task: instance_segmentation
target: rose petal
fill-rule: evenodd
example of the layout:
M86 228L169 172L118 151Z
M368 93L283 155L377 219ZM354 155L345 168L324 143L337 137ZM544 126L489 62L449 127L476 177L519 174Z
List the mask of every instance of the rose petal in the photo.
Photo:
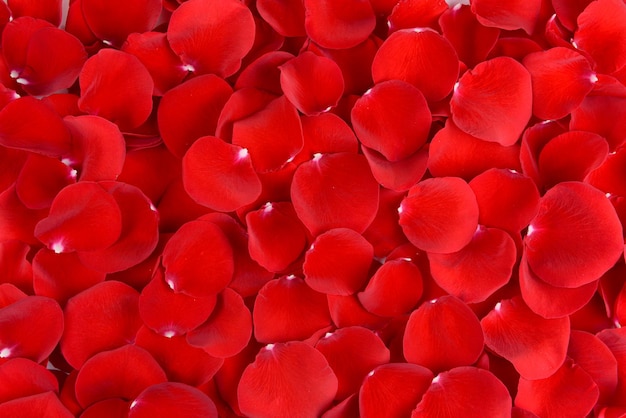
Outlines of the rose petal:
M277 31L280 35L287 37L299 37L307 35L304 28L305 9L302 0L285 1L265 0L259 0L256 5L258 12L263 19L270 24L273 29Z
M610 153L600 167L590 173L587 178L586 181L598 189L608 193L620 196L626 196L626 182L623 180L626 179L626 148L621 148L612 153Z
M398 161L389 161L379 153L362 145L362 151L367 159L373 175L378 182L385 188L396 191L406 191L422 179L428 167L428 150L424 147L417 151L412 155Z
M317 44L325 48L342 49L353 47L367 39L374 29L376 23L374 11L369 1L363 0L351 0L340 3L329 0L304 0L305 12L305 29L308 36Z
M626 332L624 328L616 328L614 329L605 329L599 332L596 336L608 347L615 357L617 361L617 366L618 378L617 387L614 392L610 403L612 405L626 407L626 344Z
M106 418L116 416L127 416L129 406L129 402L119 398L110 398L105 400L94 403L83 411L80 416L82 418Z
M14 185L0 194L0 241L19 240L31 244L36 244L40 242L33 236L34 229L37 223L48 215L48 209L36 210L28 209L18 198Z
M218 417L215 405L209 397L199 390L195 388L181 383L171 382L166 382L151 386L145 390L132 402L128 412L128 418L150 418L161 415L166 416L183 416L189 418L216 418Z
M72 418L74 416L61 402L56 394L52 391L25 397L0 404L0 414L9 417L36 417L41 416L41 412L45 411L47 418Z
M43 156L31 153L24 163L18 177L15 182L16 192L20 200L30 209L45 209L50 207L56 195L65 187L75 182L75 178L72 174L71 169L66 165L57 159Z
M0 380L2 383L0 386L0 404L16 399L47 392L58 392L59 387L59 383L53 374L44 367L30 360L22 358L13 358L0 365Z
M592 91L583 101L579 107L572 111L572 115L570 123L570 130L576 130L594 132L605 138L608 141L611 151L614 151L624 143L625 139L623 133L626 126L626 97L615 95L600 93L596 94Z
M522 29L529 35L533 33L540 17L541 5L541 0L535 0L528 1L518 0L510 1L504 6L498 2L491 0L474 0L471 4L472 11L476 14L479 22L486 26L495 27L506 30Z
M448 8L448 3L437 0L406 0L408 1L397 2L388 19L390 31L395 31L401 29L407 29L425 27L429 27L436 28L438 19Z
M33 268L31 262L30 255L31 247L27 244L21 241L15 240L8 240L0 243L0 277L3 277L3 285L12 286L17 290L23 291L29 294L33 294ZM4 306L0 301L0 307Z
M8 0L7 2L14 19L23 16L29 16L40 19L46 20L56 26L60 25L62 18L62 0L44 0L40 1L24 0Z

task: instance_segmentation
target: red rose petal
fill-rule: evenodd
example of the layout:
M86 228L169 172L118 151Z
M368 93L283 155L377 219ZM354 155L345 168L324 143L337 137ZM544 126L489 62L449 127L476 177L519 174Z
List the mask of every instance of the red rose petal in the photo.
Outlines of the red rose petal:
M208 135L215 135L218 118L222 109L232 93L232 88L222 79L214 75L210 74L193 78L174 88L165 93L160 103L157 115L159 128L165 144L170 151L176 156L182 158L190 147L198 138Z
M28 295L14 285L10 283L2 283L0 286L0 309L10 305L19 300L27 297Z
M568 316L555 319L546 319L536 314L529 309L520 297L516 297L498 303L495 308L481 320L486 346L497 354L511 362L520 375L526 379L544 379L555 373L561 366L565 360L570 331L570 322ZM536 355L542 353L541 357Z
M120 347L134 340L136 332L142 324L138 307L139 293L127 285L119 282L107 281L96 285L80 293L69 300L65 309L65 330L60 345L63 355L69 364L76 369L80 369L87 360L99 352Z
M338 380L338 387L335 399L341 400L358 391L362 381L370 371L376 367L389 362L390 356L389 351L381 339L373 332L365 328L355 326L340 329L325 336L316 343L315 348L324 355Z
M305 29L308 36L317 44L325 48L338 49L344 49L353 47L366 40L375 28L375 15L369 0L350 0L340 3L329 0L304 0L305 12Z
M22 358L13 358L0 365L0 404L16 399L47 392L58 392L59 387L59 383L53 374L44 367L30 360Z
M390 31L395 31L401 29L407 29L423 27L428 27L437 28L437 22L439 18L449 7L445 1L435 0L407 0L405 1L397 2L388 19Z
M587 178L586 181L598 189L608 193L620 196L626 196L626 148L621 148L612 153L610 153L600 167L590 173Z
M151 386L142 392L131 404L128 413L128 418L153 418L157 416L183 416L187 418L217 418L218 416L215 405L211 399L198 389L181 383L171 382L166 382Z
M338 383L337 378L324 357L321 353L306 343L293 341L285 344L270 344L261 350L253 363L246 367L237 390L241 412L247 416L283 418L298 416L303 417L317 417L329 407L337 391Z
M291 203L287 202L268 203L260 209L249 213L245 217L249 235L248 248L251 258L267 270L273 272L279 272L285 269L301 255L307 243L306 230L298 218Z
M596 3L592 2L582 11L577 20L578 28L574 34L574 40L576 47L589 54L594 59L598 72L611 73L626 65L626 47L623 43L615 40L623 39L626 34L626 6L623 1L615 0L600 0Z
M432 118L425 99L420 90L403 81L394 80L379 83L357 100L351 112L351 119L355 132L362 144L379 152L391 161L401 160L413 154L426 142L430 129Z
M581 367L569 360L552 375L544 379L530 380L520 378L517 394L515 398L515 405L532 412L542 417L586 416L592 410L598 399L599 393L598 387L589 374L584 371Z
M217 294L226 287L232 278L234 269L233 252L228 240L220 228L211 222L193 221L183 225L168 242L164 250L162 263L165 268L165 282L176 292L181 292L194 297L206 297Z
M303 2L300 0L282 1L270 0L259 0L256 5L258 11L261 17L272 26L273 29L281 35L287 37L300 37L306 35L304 24L305 11Z
M105 400L94 403L83 411L80 416L82 418L107 418L117 416L126 417L129 409L129 402L119 398L110 398Z
M30 257L31 246L21 241L14 240L0 242L0 277L3 277L3 285L10 286L15 286L13 289L23 291L29 294L33 294L33 270ZM0 307L4 306L0 301Z
M315 332L332 324L325 295L310 289L303 280L294 276L284 276L267 283L259 292L254 305L253 313L254 335L257 341L264 343L286 342L296 340L304 340L312 336Z
M30 209L45 209L50 207L56 195L66 186L75 182L75 176L73 176L70 168L62 162L57 159L43 156L31 153L24 163L18 177L15 182L16 192L20 200Z
M570 130L577 130L594 132L605 138L609 143L610 148L613 152L625 142L623 133L626 128L626 97L618 95L609 95L600 93L596 94L592 91L583 101L581 105L576 109L572 111L572 115L570 123Z
M415 28L394 32L384 41L377 52L372 65L372 74L374 82L378 83L388 80L401 80L412 84L420 90L428 101L437 101L442 99L452 92L453 87L459 76L459 59L453 46L443 37L433 30L426 28Z
M99 401L111 398L117 398L132 399L149 386L167 381L166 375L154 358L145 349L132 345L126 345L116 349L99 353L87 360L81 368L76 379L76 397L82 407L86 407ZM132 374L119 373L123 370L132 370Z
M255 25L253 17L249 9L239 1L231 0L216 2L208 2L201 0L189 0L176 9L172 14L167 33L167 38L172 48L190 70L200 74L212 73L224 78L232 75L238 71L241 65L241 60L252 48L255 35Z
M423 304L410 315L403 338L403 353L408 362L417 364L428 368L434 372L440 372L459 366L465 366L473 364L483 351L483 334L477 317L465 303L452 296L444 296Z
M389 161L379 153L362 145L362 151L367 159L374 178L385 188L396 191L405 191L417 183L424 175L428 167L428 149L422 148L408 157L398 161Z
M279 67L295 57L292 54L284 51L271 51L261 56L246 66L240 73L235 84L235 89L239 90L243 88L252 88L262 90L277 96L283 94L280 82L281 72ZM297 1L302 5L301 0Z
M506 30L522 29L529 35L533 33L540 17L541 7L541 0L535 0L528 1L520 0L514 0L509 2L505 5L493 0L474 0L471 4L472 11L477 15L479 22L486 26L495 27Z
M43 410L46 414L46 418L71 418L76 417L61 402L58 397L54 392L45 392L45 393L24 397L0 404L0 416L15 417L33 418L41 416Z
M533 91L533 115L546 120L559 119L565 116L581 104L586 95L592 90L594 82L597 78L586 58L576 51L562 47L558 47L543 51L529 54L524 58L523 63L531 75Z
M484 416L495 418L507 418L511 416L511 398L504 384L488 371L473 367L459 367L437 375L411 415L412 418L423 418L435 416L442 418L453 418L461 416L473 417Z
M81 94L78 104L81 111L91 114L100 116L116 124L123 130L136 128L147 120L152 110L152 94L154 87L154 83L149 72L139 59L132 55L124 52L111 49L103 49L88 59L82 69L79 78Z
M480 226L467 246L455 253L447 254L441 254L429 253L430 271L433 278L440 287L467 303L475 303L484 301L509 281L517 256L515 243L508 233L496 228L487 228Z
M12 83L6 82L2 83L10 87L19 83L15 80L21 71L23 71L27 64L28 46L33 35L38 31L44 28L53 28L55 26L44 20L27 16L12 20L3 28L2 45L3 64L8 72ZM10 71L16 71L17 74L13 73L13 77L11 77Z
M504 146L510 146L517 142L530 118L532 111L532 91L530 74L523 66L513 59L506 57L499 57L478 64L475 68L466 72L460 79L453 94L450 105L454 123L463 131L480 139L492 142L496 142Z
M541 200L537 215L531 222L524 242L525 250L530 268L545 282L554 286L565 287L578 287L595 280L612 267L624 251L622 228L614 208L602 192L586 184L574 182L559 183L547 192Z
M350 153L331 154L317 155L310 161L299 166L294 175L291 187L292 201L297 214L304 224L314 236L333 228L347 227L361 233L370 225L376 214L378 206L379 188L369 169L367 162L363 156Z
M428 389L434 376L431 371L424 367L409 363L390 363L376 367L364 378L359 394L359 404L360 416L364 418L390 418L404 416L408 416Z
M42 0L38 1L26 0L8 0L8 5L14 19L23 16L29 16L40 19L46 20L56 26L60 25L62 18L62 0Z
M32 210L27 208L18 198L14 185L0 194L0 241L19 240L31 244L38 244L39 242L33 235L34 227L39 221L47 216L49 210Z
M470 242L478 225L478 207L474 193L468 185L462 179L453 177L443 177L424 180L409 190L409 194L402 202L398 210L400 217L400 225L411 243L424 251L440 253L450 253L458 251Z
M220 358L232 357L240 352L248 345L252 332L252 323L250 311L244 303L243 298L236 292L226 287L218 296L217 303L213 312L206 322L187 334L186 340L190 345L201 348L213 357Z
M333 153L348 152L357 153L359 144L354 132L346 122L338 116L332 113L323 113L316 116L302 116L301 120L303 136L303 148L294 161L295 162L303 162L312 159L316 153Z
M560 23L570 31L574 31L577 26L577 18L592 0L552 0L551 2Z
M617 361L618 380L616 388L611 400L611 405L626 407L626 329L622 328L617 328L615 329L605 329L599 332L596 336L611 350Z

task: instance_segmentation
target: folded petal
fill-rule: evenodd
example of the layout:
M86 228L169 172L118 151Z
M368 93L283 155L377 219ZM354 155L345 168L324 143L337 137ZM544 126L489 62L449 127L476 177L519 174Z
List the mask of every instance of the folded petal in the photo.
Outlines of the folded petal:
M369 1L363 0L349 0L341 3L330 0L304 0L305 12L305 29L308 36L317 44L325 48L338 49L344 49L356 46L367 39L374 29L376 22L376 17Z

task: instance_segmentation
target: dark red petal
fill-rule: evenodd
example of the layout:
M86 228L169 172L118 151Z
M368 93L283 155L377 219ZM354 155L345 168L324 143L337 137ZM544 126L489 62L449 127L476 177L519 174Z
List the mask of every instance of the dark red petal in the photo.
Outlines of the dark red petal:
M301 122L296 109L284 95L273 100L257 112L249 116L233 122L232 143L249 150L254 168L259 172L275 171L283 167L292 160L302 148L303 140Z
M34 290L37 295L46 296L54 299L62 305L66 303L69 298L105 280L105 274L91 269L83 265L76 253L56 253L43 247L35 255L32 261L33 274L32 278Z
M115 200L119 207L122 214L122 229L118 240L109 247L91 252L83 252L79 254L81 261L90 268L107 273L112 273L124 270L134 266L147 259L156 247L158 242L158 214L149 200L137 187L119 182L102 182L100 183Z
M592 0L552 0L551 3L561 24L571 31L575 30L577 26L577 18Z
M321 353L306 343L293 341L285 344L271 344L260 350L254 362L247 367L243 373L237 390L241 412L247 416L285 418L297 416L303 417L316 417L329 407L337 391L338 383L337 378L324 357Z
M342 328L352 326L361 326L372 329L377 329L389 322L389 319L377 316L367 311L360 303L356 295L341 296L337 295L327 295L329 311L333 322L338 328Z
M147 32L143 33L133 33L128 36L122 47L122 51L129 53L137 57L144 65L151 75L154 82L154 95L161 96L170 89L180 84L188 73L179 57L174 53L170 46L164 33L156 32Z
M158 362L165 372L169 380L184 383L193 386L199 386L204 384L211 379L223 364L223 360L211 356L201 349L192 346L188 344L184 336L168 338L153 332L148 327L141 327L137 334L136 344L141 347L147 350Z
M623 1L615 0L600 0L596 2L592 2L582 11L577 20L578 28L574 34L574 40L576 47L589 54L594 60L598 71L604 73L612 73L626 65L626 45L618 40L623 39L626 34L626 5Z
M68 363L76 369L80 369L87 360L99 352L120 347L133 341L136 333L142 324L138 307L139 293L126 284L113 281L106 281L90 288L71 298L68 302L65 309L65 331L60 345L63 354Z
M426 392L411 415L412 418L424 418L428 417L453 418L461 416L472 417L487 416L493 418L507 418L511 416L511 398L504 384L488 371L473 367L458 367L438 375L434 378L430 387Z
M53 157L59 157L69 154L71 146L71 137L60 116L51 108L33 97L22 97L8 103L0 112L0 145L11 148L15 148Z
M432 175L440 177L445 176L458 176L468 181L477 175L491 168L506 168L514 170L521 170L519 159L520 148L516 145L506 147L497 143L485 141L465 133L454 124L451 119L448 119L444 128L437 132L430 143L428 168Z
M33 236L33 232L37 223L48 215L48 210L32 210L27 208L18 198L14 185L0 194L0 241L17 240L31 244L37 244L40 242Z
M330 295L350 295L361 289L367 280L374 253L372 245L361 235L350 229L344 228L337 228L328 231L318 236L306 253L302 268L305 281L313 290Z
M486 226L498 228L513 232L519 232L528 225L537 212L540 196L536 186L530 178L511 170L499 169L490 169L472 179L469 184L475 194L479 209L479 223Z
M508 283L517 257L515 243L509 234L497 228L487 228L480 226L475 233L470 243L458 252L449 254L442 254L428 253L431 274L436 283L449 293L468 303L482 302L488 298L498 289Z
M585 181L598 189L613 195L626 196L626 148L620 148L614 152L609 154L607 158L600 167L590 173Z
M456 51L460 60L470 68L485 60L488 54L495 45L500 34L500 30L496 28L483 26L477 19L469 6L462 4L450 8L443 13L439 19L439 23L443 35L450 43Z
M33 293L33 269L31 263L31 247L27 244L18 240L7 240L0 243L0 277L3 277L3 282L0 286L4 285L12 287L12 290L21 291L31 294ZM5 306L0 301L0 307ZM9 291L9 294L13 294L13 291Z
M305 9L302 0L279 1L273 0L259 0L256 4L257 9L261 17L272 26L273 29L281 35L287 37L299 37L307 35L304 28Z
M516 297L498 303L494 309L481 320L486 346L500 356L510 361L521 376L527 379L542 379L550 376L558 370L565 360L570 332L570 322L568 316L555 319L546 319L536 314L529 309L520 297ZM536 355L542 353L541 357Z
M122 171L126 154L126 144L124 138L117 125L97 116L86 115L77 117L65 116L64 121L71 135L73 144L72 156L70 166L78 168L78 180L85 181L116 180Z
M144 324L159 335L169 338L185 334L201 325L213 312L216 302L216 296L201 298L192 297L182 293L174 293L170 287L165 283L162 269L158 269L152 280L142 289L139 301L139 311Z
M91 46L95 46L99 41L88 26L86 21L82 12L82 0L75 0L70 3L69 8L67 12L66 29L67 32L72 34L78 38L84 45Z
M165 93L160 103L157 114L159 128L164 142L168 149L176 156L182 158L194 141L203 136L215 134L218 118L222 109L232 93L232 88L222 79L214 75L210 74L193 78Z
M133 399L149 386L167 381L167 378L163 370L149 352L135 345L126 345L110 351L98 353L85 362L78 374L75 385L76 389L76 397L82 407L86 407L96 402L110 398L116 398ZM119 373L124 370L131 371L133 373Z
M0 365L0 404L12 400L47 392L58 392L59 384L54 375L44 367L30 360L22 358L13 358Z
M316 115L326 111L335 106L343 94L344 88L343 76L339 67L335 62L328 58L306 51L280 66L280 85L286 97L295 105L298 110L306 115Z
M71 172L71 168L57 159L31 153L26 160L15 182L16 192L23 204L30 209L45 209L50 207L56 195L66 186L75 182L75 175Z
M589 61L582 55L576 51L563 47L558 47L543 51L529 54L524 58L523 63L531 75L533 91L533 114L541 119L550 120L564 117L581 104L586 95L591 91L597 78L591 68Z
M194 297L206 297L217 294L226 287L232 278L234 269L233 252L230 243L219 227L210 222L195 221L187 223L181 227L167 243L163 253L163 265L165 269L165 282L176 292L181 292Z
M444 296L423 304L410 315L403 338L403 353L408 362L417 364L428 368L434 372L441 372L459 366L467 366L473 364L483 351L483 333L477 317L465 303L452 296Z
M400 224L409 241L418 248L428 252L445 253L457 252L470 242L478 225L478 207L474 193L468 185L462 179L454 177L443 177L424 180L409 190L409 194L402 202L398 210L400 217Z
M317 44L325 48L338 49L344 49L353 47L366 40L375 28L376 18L370 2L366 0L350 0L339 3L331 0L304 0L305 12L305 27L307 35Z
M504 146L510 146L517 142L531 116L532 104L532 95L531 78L527 70L515 60L507 57L499 57L478 64L475 68L466 72L460 79L455 88L450 104L453 122L463 131L480 139L492 142L496 142Z
M268 271L277 272L284 270L302 254L307 243L307 231L298 218L291 203L287 202L268 203L260 209L248 213L245 218L249 233L248 249L251 258Z
M525 250L530 268L545 282L554 286L565 287L578 287L595 280L612 267L625 250L621 224L613 206L603 193L585 183L567 182L558 184L547 192L541 200L537 215L531 222L524 242Z
M357 100L351 112L351 120L356 134L362 144L379 152L389 160L394 161L405 159L419 150L426 141L429 133L432 117L426 101L420 90L405 82L396 80L379 83Z
M513 0L508 2L504 5L498 1L490 0L474 0L471 4L472 11L477 15L479 22L486 26L495 27L506 30L522 29L529 35L533 33L540 17L541 7L541 0Z
M609 143L610 148L613 152L625 142L623 133L626 128L626 97L615 95L595 94L593 92L585 98L580 106L572 112L570 124L570 130L577 130L594 132L605 138Z
M364 378L359 394L359 409L361 418L392 418L404 416L408 416L415 407L429 387L434 376L431 371L424 367L409 363L390 363L376 367Z
M99 418L122 417L126 417L129 409L129 402L119 398L110 398L105 400L97 402L88 407L81 413L80 418Z
M41 417L42 410L46 412L46 418L73 418L76 416L68 410L61 402L56 394L52 391L21 398L0 404L0 416L12 417L33 418Z
M207 2L203 0L189 0L176 9L172 14L167 33L167 38L172 48L190 70L200 74L212 73L224 78L232 75L238 71L241 65L241 60L252 48L255 35L255 25L253 17L249 9L239 1L231 0L216 2Z
M119 205L115 200L100 184L93 182L80 182L68 186L59 192L52 203L48 217L40 221L35 228L35 235L49 248L58 253L64 252L92 250L105 248L113 244L120 236L122 229L122 217Z
M335 399L341 400L358 391L364 378L376 367L389 362L390 354L388 349L378 335L366 328L355 326L340 329L332 333L326 334L314 347L324 355L338 380L338 387Z
M190 345L201 348L211 356L219 358L226 358L231 357L242 351L249 343L252 332L252 322L250 312L241 296L233 290L226 288L218 296L217 303L213 312L206 322L187 334L186 340Z
M401 80L412 84L420 90L428 101L437 101L443 99L451 92L459 74L459 60L453 46L443 37L433 30L426 28L415 28L395 32L388 37L379 48L372 64L372 74L374 82L378 83L388 80Z
M410 156L398 161L390 161L379 153L362 145L362 151L367 159L374 178L385 188L396 191L405 191L417 183L423 177L426 172L428 163L428 150L423 147Z
M599 332L597 336L611 351L617 360L618 378L617 387L613 395L611 405L626 407L626 328L616 328L614 329L605 329Z
M261 183L253 167L247 149L228 143L219 138L211 136L203 136L193 143L186 153L183 159L183 182L185 189L195 201L214 210L226 212L234 211L255 201L261 193Z
M259 342L266 343L285 342L295 340L303 340L309 338L317 331L329 326L331 322L326 296L309 288L303 280L294 276L284 276L269 282L260 290L255 302L253 312L254 335Z
M299 166L294 175L291 187L292 201L297 214L304 224L314 236L333 228L347 227L361 233L370 225L374 218L378 209L379 187L372 175L366 160L363 156L351 153L337 153L335 154L318 154L310 161Z
M154 87L154 83L149 72L139 59L132 55L121 51L110 49L103 49L87 60L80 73L79 80L81 95L78 104L81 111L102 117L115 123L123 130L135 128L139 126L147 120L152 110L152 94Z
M131 403L128 414L128 418L153 418L159 416L194 418L217 418L218 416L215 405L209 397L198 389L181 383L170 382L166 382L151 386L145 390Z
M407 29L423 27L428 27L437 28L437 23L439 16L449 8L445 1L435 0L408 0L406 1L397 2L388 19L390 31L395 31L401 29Z
M586 416L593 408L598 400L599 392L598 387L589 374L576 364L569 360L548 378L536 380L527 380L521 376L517 394L515 398L515 405L532 412L542 417Z
M8 4L13 18L17 18L23 16L29 16L40 19L46 20L56 26L60 25L62 18L62 0L41 0L37 1L29 0L8 0Z

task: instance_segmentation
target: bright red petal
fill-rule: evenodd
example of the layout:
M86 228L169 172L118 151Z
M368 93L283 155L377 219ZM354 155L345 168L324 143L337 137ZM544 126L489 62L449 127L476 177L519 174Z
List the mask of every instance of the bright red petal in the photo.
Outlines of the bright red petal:
M47 392L58 392L59 387L59 383L53 374L44 367L30 360L22 358L13 358L0 365L0 404L12 400Z
M401 29L408 29L426 27L437 28L437 23L438 19L449 7L445 1L435 0L408 0L397 2L389 17L389 30L394 31Z
M353 47L366 40L375 28L376 18L370 2L366 0L349 0L342 2L336 2L332 0L304 0L305 12L305 27L307 35L317 44L325 48L342 49Z
M477 16L479 22L486 26L495 27L506 30L522 29L529 34L533 33L538 22L541 9L541 0L513 0L503 4L494 0L474 0L471 4L472 10Z
M62 17L62 0L8 0L7 3L11 11L11 15L15 18L23 16L30 16L35 18L47 20L54 25L57 26L61 23Z
M259 0L256 4L257 9L262 18L271 25L273 29L277 31L280 35L287 37L299 37L307 35L304 28L305 11L303 2L299 0L281 1L273 0Z
M70 168L62 162L57 159L31 153L23 165L18 177L15 182L16 192L20 200L30 209L45 209L50 207L56 195L65 187L75 182L75 177L72 173Z
M611 400L612 405L626 407L626 328L616 328L614 329L605 329L599 332L596 336L611 350L617 361L618 380L616 388Z
M362 145L362 151L367 159L374 177L384 188L396 191L406 191L424 177L428 166L428 150L423 147L412 155L398 161L390 161L379 153Z
M73 418L76 416L68 410L61 402L58 397L54 392L45 392L45 393L24 397L0 404L0 415L10 417L36 418L41 416L43 410L46 414L46 418Z
M142 392L131 404L128 414L128 418L153 418L159 416L194 418L217 418L218 414L214 403L208 396L198 389L181 383L170 382L166 382L151 386Z

